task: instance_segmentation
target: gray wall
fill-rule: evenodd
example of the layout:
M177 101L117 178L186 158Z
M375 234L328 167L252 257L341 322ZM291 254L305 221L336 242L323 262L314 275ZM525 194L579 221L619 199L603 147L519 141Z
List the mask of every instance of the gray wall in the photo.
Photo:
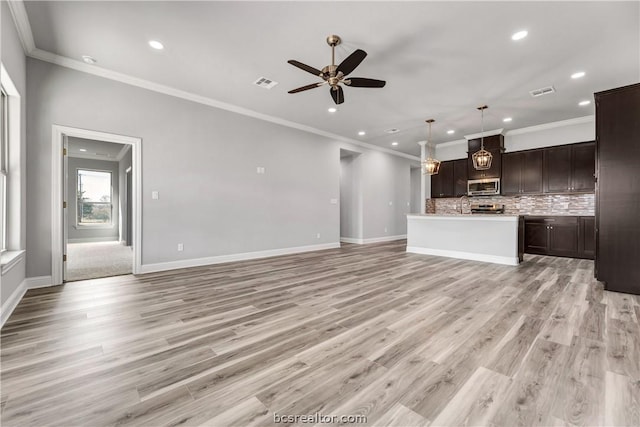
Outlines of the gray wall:
M83 241L114 240L118 240L119 232L119 194L120 190L119 181L119 166L118 162L78 158L68 158L68 202L69 210L67 227L68 233L68 238L70 243ZM76 221L77 215L76 191L77 189L77 169L83 169L107 171L111 172L112 176L112 202L113 206L112 215L112 224L104 228L91 228L78 226Z
M29 58L27 64L29 110L28 149L28 195L27 276L51 275L51 223L50 219L51 125L57 124L142 138L142 264L149 264L266 250L325 244L338 244L340 235L340 206L329 202L340 197L340 148L354 148L324 137L120 83ZM369 188L363 207L364 224L370 221L370 230L364 232L364 238L379 237L406 233L406 213L409 199L409 159L357 147L363 154L363 189ZM159 191L159 200L151 200L151 191ZM266 174L256 174L257 166L265 168ZM176 250L178 243L184 243L183 253ZM395 202L391 210L386 204L390 199ZM378 218L375 209L385 209Z
M350 155L340 159L341 172L340 173L340 237L359 239L363 238L362 222L363 218L363 207L361 175L360 169L361 165L360 155Z
M16 146L10 146L10 173L8 185L10 209L8 220L11 233L9 241L9 249L13 250L24 249L26 240L26 222L23 217L26 210L26 186L25 182L26 158L26 128L25 124L26 110L26 61L18 35L7 2L2 1L0 5L0 60L7 71L21 97L21 106L20 143ZM0 279L0 303L4 304L14 291L18 288L25 278L25 262L21 261Z
M143 221L142 260L143 264L339 242L339 206L330 204L330 199L339 197L339 146L326 138L64 68L37 60L28 59L29 104L28 156L30 167L28 173L28 237L27 275L31 276L50 275L51 193L50 187L51 161L51 125L56 124L115 133L142 138L142 167ZM266 174L256 174L256 166L266 167ZM151 200L151 193L159 190L159 200ZM176 252L177 243L184 243L184 252Z
M363 239L368 239L380 237L405 235L407 227L406 215L410 210L410 161L399 157L387 155L377 151L369 151L362 154L362 176L367 178L363 183L363 210L364 214L363 229Z

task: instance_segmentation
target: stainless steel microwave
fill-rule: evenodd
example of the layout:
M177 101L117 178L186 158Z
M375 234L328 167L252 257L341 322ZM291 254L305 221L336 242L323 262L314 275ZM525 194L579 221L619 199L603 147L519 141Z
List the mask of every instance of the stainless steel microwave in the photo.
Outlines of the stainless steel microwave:
M500 178L486 178L488 179L468 180L467 195L469 196L492 195L500 195Z

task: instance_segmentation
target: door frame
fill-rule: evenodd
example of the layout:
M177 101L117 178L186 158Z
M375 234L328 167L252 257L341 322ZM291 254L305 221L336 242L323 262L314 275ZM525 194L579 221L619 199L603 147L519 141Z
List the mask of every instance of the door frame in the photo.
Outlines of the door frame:
M75 137L102 141L114 143L131 145L132 153L133 178L132 187L132 210L133 264L133 274L141 274L142 246L142 176L141 172L142 158L142 139L140 138L77 128L53 124L52 129L52 201L52 224L51 238L52 244L52 285L63 284L64 263L63 258L65 229L63 204L64 184L64 161L63 150L65 137ZM70 206L68 200L66 206Z

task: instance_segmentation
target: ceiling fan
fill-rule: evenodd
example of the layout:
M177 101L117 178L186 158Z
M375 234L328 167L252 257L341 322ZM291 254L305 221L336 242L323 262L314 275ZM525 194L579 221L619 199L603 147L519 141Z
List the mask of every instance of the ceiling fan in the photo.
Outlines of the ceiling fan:
M385 86L386 81L366 78L354 77L346 77L363 61L367 54L364 50L358 49L351 54L337 66L335 64L335 46L341 43L341 38L336 35L329 35L326 40L331 47L332 51L332 57L331 64L320 70L295 60L289 60L288 63L317 76L324 80L321 82L315 83L294 89L287 93L297 93L325 85L330 85L330 93L335 103L340 104L344 102L344 96L341 84L348 86L355 87L380 88Z

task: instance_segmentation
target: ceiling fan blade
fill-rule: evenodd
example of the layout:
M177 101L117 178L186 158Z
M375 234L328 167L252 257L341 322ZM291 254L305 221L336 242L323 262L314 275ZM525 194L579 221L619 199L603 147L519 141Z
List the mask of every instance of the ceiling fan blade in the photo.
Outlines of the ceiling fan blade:
M352 77L343 82L352 87L380 88L384 87L387 81L365 78Z
M320 83L316 83L297 88L289 91L287 92L291 94L300 92L315 88L321 86L325 84L327 82L318 82Z
M317 76L321 76L323 75L322 71L319 70L313 67L307 65L295 60L289 60L288 63L296 67L308 72Z
M349 74L364 60L368 53L360 49L358 49L350 55L338 65L336 72L342 72L345 76Z
M336 104L340 104L344 102L344 97L343 90L341 86L337 86L336 90L332 87L331 89L330 87L330 92L333 99Z

